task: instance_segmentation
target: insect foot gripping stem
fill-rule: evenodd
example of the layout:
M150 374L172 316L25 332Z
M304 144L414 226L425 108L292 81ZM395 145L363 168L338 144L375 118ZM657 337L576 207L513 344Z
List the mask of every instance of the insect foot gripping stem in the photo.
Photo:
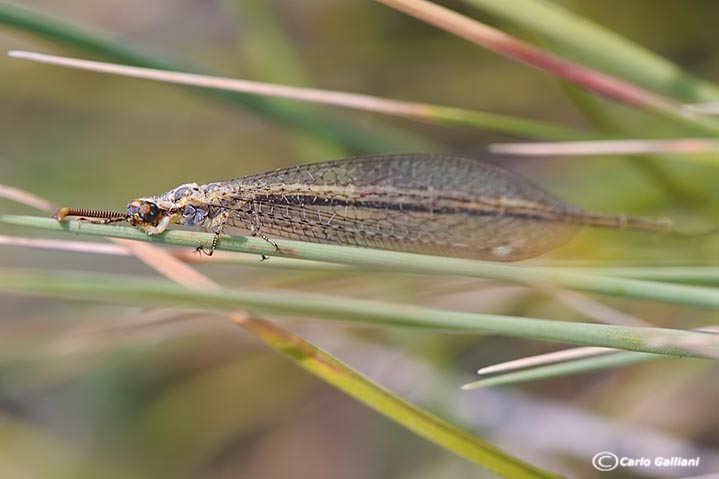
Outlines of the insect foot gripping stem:
M218 232L214 234L209 250L202 244L198 245L194 252L199 253L204 254L208 256L212 256L219 242L220 237L220 233Z
M262 239L268 243L273 246L273 250L276 252L278 252L281 250L280 249L276 242L275 242L265 235L263 234L260 235L261 239Z

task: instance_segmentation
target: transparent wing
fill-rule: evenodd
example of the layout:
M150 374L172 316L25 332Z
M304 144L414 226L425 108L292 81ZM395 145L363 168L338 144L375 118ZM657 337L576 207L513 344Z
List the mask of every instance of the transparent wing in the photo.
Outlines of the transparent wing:
M260 231L265 235L321 243L377 248L418 253L492 260L511 261L537 256L566 241L576 232L577 226L569 224L549 224L543 221L527 220L519 222L509 217L481 217L458 214L415 212L397 212L369 208L355 209L342 206L334 207L289 206L276 208L263 207L256 212ZM247 228L249 219L245 217L231 223L236 226Z
M434 190L438 194L459 195L470 198L495 197L520 198L551 206L559 210L577 211L572 207L512 172L475 160L444 155L400 154L392 155L360 157L288 168L230 181L261 188L266 185L284 184L289 185L302 185L310 190L314 187L320 190L325 185L350 186L373 186L391 191L423 191Z
M247 229L253 224L265 235L323 243L359 246L440 255L509 261L536 256L567 241L576 232L576 225L547 220L576 210L513 174L476 161L458 158L408 155L395 155L387 157L368 157L290 168L234 180L225 205L244 204L242 208L234 209L228 224ZM470 213L458 207L442 207L449 199L477 202L495 200L501 197L526 200L550 216L513 215L493 207Z

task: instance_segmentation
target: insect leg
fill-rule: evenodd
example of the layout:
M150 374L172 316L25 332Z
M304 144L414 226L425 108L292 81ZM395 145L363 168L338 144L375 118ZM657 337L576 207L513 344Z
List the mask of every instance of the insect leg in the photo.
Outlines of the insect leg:
M275 252L279 252L280 250L279 246L272 240L265 235L261 233L260 238L261 238L267 242L272 245Z
M210 248L208 249L203 245L205 244L200 244L196 247L195 252L204 254L208 256L212 256L219 242L221 232L215 232L210 245Z
M251 215L250 234L253 236L258 236L267 242L272 245L275 252L279 252L280 250L278 245L261 232L261 225L260 208L258 203L252 201L251 206ZM263 254L261 257L261 262L270 258Z
M220 240L220 235L221 235L229 216L226 210L213 218L207 228L209 231L214 233L209 249L203 244L198 245L195 251L200 253L204 253L208 256L212 256Z

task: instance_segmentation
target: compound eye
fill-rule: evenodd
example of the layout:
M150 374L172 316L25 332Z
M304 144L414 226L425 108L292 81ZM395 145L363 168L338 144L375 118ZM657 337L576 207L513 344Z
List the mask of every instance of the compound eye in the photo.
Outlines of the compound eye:
M154 202L144 201L139 205L138 211L138 215L142 221L149 223L153 222L158 218L160 211L157 205Z

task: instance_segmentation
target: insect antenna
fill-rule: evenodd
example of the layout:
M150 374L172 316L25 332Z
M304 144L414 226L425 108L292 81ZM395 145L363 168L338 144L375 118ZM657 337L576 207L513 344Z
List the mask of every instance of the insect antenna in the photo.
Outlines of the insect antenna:
M100 210L84 209L78 208L62 207L53 214L53 218L61 222L68 216L73 216L85 218L93 218L100 219L102 223L113 223L127 220L129 216L125 213L120 213Z

